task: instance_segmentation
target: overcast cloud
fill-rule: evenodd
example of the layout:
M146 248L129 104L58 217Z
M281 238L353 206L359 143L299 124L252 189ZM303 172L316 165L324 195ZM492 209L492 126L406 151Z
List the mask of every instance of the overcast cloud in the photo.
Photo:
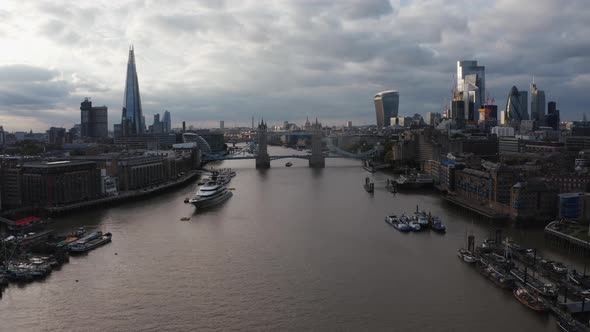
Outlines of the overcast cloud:
M486 67L487 92L502 109L512 84L527 91L533 75L539 88L545 90L547 101L556 100L563 119L579 119L587 109L587 97L590 86L590 11L587 0L552 1L544 0L500 1L472 0L467 1L307 0L280 1L244 0L157 1L153 0L121 1L26 1L4 0L0 9L0 122L7 130L43 130L50 126L70 126L80 122L79 105L84 97L91 97L95 105L108 105L110 125L120 120L129 43L134 44L144 113L149 125L153 114L170 110L175 127L182 121L201 127L217 125L217 121L226 120L226 126L249 124L251 116L278 123L285 120L300 122L308 116L330 124L344 124L347 119L359 125L375 123L372 95L382 90L395 89L400 90L400 114L440 112L450 99L457 59L476 60Z

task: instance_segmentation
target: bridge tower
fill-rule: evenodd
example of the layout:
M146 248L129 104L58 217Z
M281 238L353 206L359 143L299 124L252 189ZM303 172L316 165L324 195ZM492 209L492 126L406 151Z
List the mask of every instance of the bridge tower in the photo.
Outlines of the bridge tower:
M256 159L256 169L265 169L270 168L270 158L267 151L267 126L262 119L258 126L257 136L258 138L257 150Z
M325 157L322 152L322 127L316 118L315 123L311 126L312 132L312 137L311 141L312 153L309 160L309 167L314 168L325 168Z

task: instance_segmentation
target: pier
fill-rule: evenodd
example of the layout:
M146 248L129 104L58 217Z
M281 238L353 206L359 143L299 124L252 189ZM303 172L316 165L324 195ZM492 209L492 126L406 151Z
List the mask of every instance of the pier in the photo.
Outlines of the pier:
M475 250L478 260L478 266L497 266L497 269L508 275L512 276L516 281L511 287L500 287L511 290L516 287L525 287L539 295L538 300L542 301L548 312L556 316L559 321L571 327L573 331L590 331L590 329L586 323L590 315L590 299L588 299L588 290L569 281L567 270L556 270L553 264L562 264L558 262L549 261L538 255L536 250L524 248L514 243L502 243L501 231L497 231L495 240L484 241L485 244Z
M546 240L552 245L567 250L567 251L583 257L590 257L590 242L581 238L582 237L589 239L587 226L582 226L574 224L563 223L559 221L553 221L546 226L544 230Z

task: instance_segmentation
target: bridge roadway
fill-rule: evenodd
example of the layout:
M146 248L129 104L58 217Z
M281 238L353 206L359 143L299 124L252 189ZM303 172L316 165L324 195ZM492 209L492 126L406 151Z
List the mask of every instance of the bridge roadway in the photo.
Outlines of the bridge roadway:
M241 156L231 155L224 156L205 156L202 161L212 161L233 160L237 160L256 159L256 155ZM275 160L291 158L304 159L309 160L313 155L307 154L305 155L279 155L269 156L271 160ZM358 157L357 158L348 156L334 155L324 155L324 158L331 158L354 159L363 159Z

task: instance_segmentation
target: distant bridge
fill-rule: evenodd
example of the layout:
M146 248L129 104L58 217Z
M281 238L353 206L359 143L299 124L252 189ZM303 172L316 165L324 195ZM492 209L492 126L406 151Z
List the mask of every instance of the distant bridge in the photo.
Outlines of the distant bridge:
M323 168L325 158L342 158L367 159L375 156L379 147L374 147L370 150L363 153L353 153L342 149L333 145L332 140L321 137L321 125L318 123L314 124L312 132L303 131L289 132L268 132L265 123L261 122L258 128L258 143L255 139L250 140L246 146L238 151L228 155L208 154L203 156L203 161L207 162L229 160L237 160L256 159L257 168L266 168L270 167L270 161L289 158L305 159L309 161L311 167L316 167ZM267 150L267 138L269 134L273 136L279 135L298 136L311 136L312 140L312 154L277 155L268 155ZM326 142L329 153L322 152L322 141Z

